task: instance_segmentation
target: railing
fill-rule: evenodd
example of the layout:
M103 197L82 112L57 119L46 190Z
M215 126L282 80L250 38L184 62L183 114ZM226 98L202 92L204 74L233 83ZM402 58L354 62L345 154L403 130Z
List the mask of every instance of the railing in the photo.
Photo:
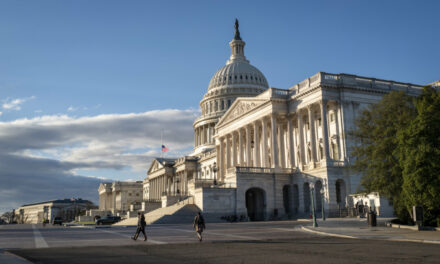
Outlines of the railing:
M270 88L270 96L276 98L282 98L287 99L289 95L289 90L280 89L274 88Z
M228 174L239 173L248 173L263 174L280 173L289 174L297 172L297 168L275 168L255 167L232 167L234 168L229 168L227 171Z
M322 72L320 72L290 88L290 90L297 91L291 94L298 94L303 92L307 90L312 87L315 87L320 84L326 84L333 85L337 84L341 86L354 86L387 91L393 90L411 92L420 92L423 86L406 83L397 82L379 79L365 77L347 74L333 74Z
M225 183L218 185L214 186L214 188L237 188L237 184L235 183Z
M161 199L144 199L143 202L152 202L157 203L161 202Z
M164 191L163 193L162 191L162 196L186 196L189 194L186 192L175 191L167 192L169 191Z

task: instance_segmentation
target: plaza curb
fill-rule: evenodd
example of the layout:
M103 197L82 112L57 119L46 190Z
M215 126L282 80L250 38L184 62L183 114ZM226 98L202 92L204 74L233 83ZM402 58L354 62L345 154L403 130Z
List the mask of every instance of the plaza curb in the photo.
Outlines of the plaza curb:
M314 230L301 226L301 230L308 232L317 234L325 236L335 237L353 239L370 239L386 241L407 242L421 243L428 244L436 244L440 245L440 241L427 240L417 239L407 239L387 238L365 238L352 236L344 235L337 234L319 231Z
M359 239L358 237L350 236L345 235L335 234L324 232L313 230L310 229L303 226L301 226L301 230L308 232L317 234L327 236L343 238L355 239Z
M7 259L5 260L9 262L6 263L13 264L32 264L34 263L18 255L12 253L6 250L3 252L4 253L0 252L0 263L6 257ZM2 258L1 256L2 254L3 256Z

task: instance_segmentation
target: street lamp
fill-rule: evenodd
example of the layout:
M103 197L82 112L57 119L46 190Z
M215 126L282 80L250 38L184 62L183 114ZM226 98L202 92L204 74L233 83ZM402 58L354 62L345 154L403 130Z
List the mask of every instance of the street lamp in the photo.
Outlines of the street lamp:
M313 226L314 227L318 227L318 225L316 219L315 205L314 192L315 190L312 183L310 183L310 192L311 196L312 210Z
M214 162L213 167L214 178L214 182L213 183L215 187L217 184L216 176L217 168L217 164L218 163Z
M324 197L325 193L324 188L321 188L321 192L320 190L321 196L321 205L322 213L321 211L322 215L322 220L324 221L326 220L325 216L324 201L325 200Z

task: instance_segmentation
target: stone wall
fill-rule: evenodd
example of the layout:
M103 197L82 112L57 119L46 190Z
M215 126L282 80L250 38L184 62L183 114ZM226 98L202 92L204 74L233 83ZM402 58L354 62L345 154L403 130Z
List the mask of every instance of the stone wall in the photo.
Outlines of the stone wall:
M209 221L221 221L222 217L225 217L235 215L236 202L235 198L236 194L236 188L199 188L195 190L195 197L194 202L203 213L206 219L209 219Z

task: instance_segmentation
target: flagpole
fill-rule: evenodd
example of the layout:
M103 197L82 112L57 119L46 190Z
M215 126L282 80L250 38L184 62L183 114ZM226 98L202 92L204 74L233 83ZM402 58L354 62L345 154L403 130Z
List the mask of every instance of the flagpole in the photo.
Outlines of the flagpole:
M163 128L161 131L161 158L163 158L163 153L165 152L162 151L163 141Z

